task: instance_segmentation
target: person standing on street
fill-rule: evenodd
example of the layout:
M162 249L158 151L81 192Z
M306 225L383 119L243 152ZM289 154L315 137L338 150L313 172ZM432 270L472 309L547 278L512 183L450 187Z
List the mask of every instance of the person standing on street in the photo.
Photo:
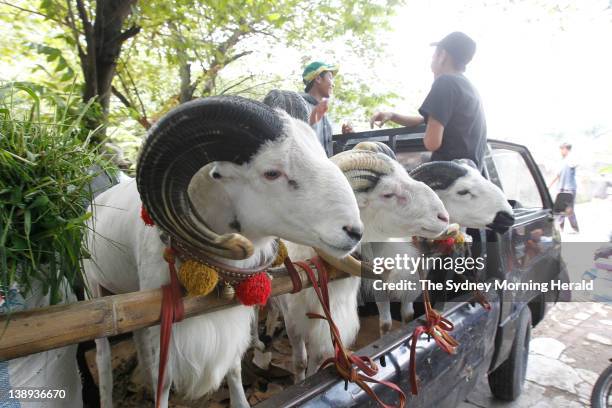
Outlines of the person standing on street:
M568 143L564 143L560 145L560 151L562 158L562 163L559 171L553 180L549 185L549 190L559 180L559 193L567 193L571 194L571 199L567 204L565 215L559 215L559 224L562 232L563 231L565 218L568 218L574 233L579 233L579 228L574 209L577 188L576 177L576 170L577 164L572 154L571 153L572 145Z

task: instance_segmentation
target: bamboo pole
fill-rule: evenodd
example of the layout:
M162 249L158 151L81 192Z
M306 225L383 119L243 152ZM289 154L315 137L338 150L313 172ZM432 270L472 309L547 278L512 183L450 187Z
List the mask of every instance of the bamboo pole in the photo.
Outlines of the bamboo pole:
M59 305L13 313L9 318L5 316L0 319L0 361L11 359L97 338L116 335L159 324L162 295L162 289L148 290L99 298L63 305ZM184 297L185 318L187 318L228 308L239 304L236 299L228 300L214 295L204 296ZM294 289L290 276L279 276L286 268L271 268L273 276L271 297L289 293ZM312 286L305 273L296 265L303 287ZM333 280L350 276L331 269L329 279Z

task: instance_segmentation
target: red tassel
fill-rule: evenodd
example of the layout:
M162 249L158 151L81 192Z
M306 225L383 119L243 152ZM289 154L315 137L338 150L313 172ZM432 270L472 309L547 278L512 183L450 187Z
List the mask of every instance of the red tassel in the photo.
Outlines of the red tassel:
M454 248L455 240L454 238L450 237L442 240L436 240L435 242L437 243L438 249L442 254L448 255L452 253Z
M261 272L250 277L239 283L236 287L236 296L242 304L249 306L256 305L264 305L266 304L271 292L271 281L265 272Z
M154 222L147 211L144 206L141 206L141 217L144 222L146 226L154 226L155 224Z

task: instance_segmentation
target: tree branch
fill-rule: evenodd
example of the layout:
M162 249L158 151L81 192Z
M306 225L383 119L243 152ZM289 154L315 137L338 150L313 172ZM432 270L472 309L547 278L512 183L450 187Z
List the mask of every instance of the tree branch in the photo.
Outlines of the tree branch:
M245 51L240 53L239 53L232 56L224 60L224 65L228 65L229 63L233 62L238 59L242 57L250 54L254 52L252 51Z
M222 95L226 93L230 90L242 84L248 80L252 79L255 77L252 75L245 77L233 84L225 88L219 92L219 95Z
M111 90L113 94L121 101L124 106L131 110L136 110L132 104L125 95L124 95L115 87L111 85ZM143 111L143 115L136 119L144 128L148 130L152 126Z
M283 80L278 79L274 79L276 80L267 81L255 84L249 87L240 90L240 93L245 93L252 90L265 85L273 84L277 84L281 82Z
M92 36L93 33L91 32L92 28L91 24L87 15L87 12L83 3L82 0L76 0L78 14L83 24L86 36Z
M228 60L225 55L230 49L238 43L241 37L249 33L251 29L249 25L249 31L246 31L241 28L242 22L241 23L224 42L220 44L214 57L207 70L204 71L204 77L208 77L203 89L203 94L207 94L211 92L214 86L216 77L218 73L226 64L235 60L245 55L250 52L236 54ZM216 57L221 54L221 58Z
M77 50L81 65L83 67L86 59L86 55L81 46L80 41L80 35L83 33L78 30L75 22L74 15L71 4L71 0L67 0L67 11L68 9L67 18L68 22L73 34L74 39L77 46Z
M124 62L123 64L124 68L127 75L131 83L141 108L141 112L143 117L145 118L147 117L146 112L146 110L134 81L126 64ZM117 73L118 76L123 85L126 90L128 89L123 80L121 76Z
M35 10L28 9L9 3L5 1L0 1L0 4L3 4L21 11L40 16L51 21L53 21L62 25L70 27L68 24L60 19L53 18L50 16Z
M132 104L125 95L122 94L115 86L111 86L111 90L113 94L114 95L119 99L124 106L130 109L134 109L133 105Z
M135 36L136 35L141 31L141 27L139 26L134 25L128 29L120 34L116 39L119 43L123 43L124 42L130 38Z
M88 100L98 94L97 63L96 46L93 28L90 22L84 5L82 0L76 0L77 8L78 13L84 28L87 52L85 56L86 63L83 66L83 73L85 78L86 88L84 94L84 99Z

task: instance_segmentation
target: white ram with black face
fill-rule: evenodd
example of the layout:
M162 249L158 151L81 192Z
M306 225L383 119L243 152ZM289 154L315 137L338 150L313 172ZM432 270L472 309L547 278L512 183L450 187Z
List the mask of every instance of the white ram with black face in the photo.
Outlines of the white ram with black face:
M261 103L237 97L213 97L187 103L170 112L151 129L140 154L136 181L121 183L98 196L92 206L94 216L90 226L96 231L88 236L86 244L93 257L84 265L93 296L100 296L103 288L116 294L161 287L169 282L168 264L162 258L165 246L159 236L163 232L172 236L172 242L195 253L204 254L235 268L255 268L276 255L275 238L282 237L302 244L321 248L337 257L345 256L358 245L363 231L354 194L344 175L326 156L309 126ZM237 306L185 320L174 325L160 407L166 407L171 384L185 399L196 399L218 388L225 376L229 384L231 405L235 407L248 407L241 380L241 359L249 344L253 307ZM134 337L140 361L154 389L157 383L157 364L159 352L159 327L134 331ZM112 377L109 342L105 338L96 340L102 407L112 407ZM156 223L155 227L146 227L140 217L142 204Z
M433 189L443 202L450 216L450 223L457 223L466 228L487 228L503 234L514 222L513 211L503 191L493 183L482 176L470 160L456 160L449 162L431 162L422 164L409 173L415 179L423 182Z
M348 180L356 197L364 227L363 242L381 241L415 235L434 238L445 230L448 224L448 215L442 203L432 190L423 183L413 180L399 163L381 152L382 147L371 143L365 143L357 146L352 150L341 153L330 159L340 167ZM321 320L307 318L305 312L323 313L317 297L312 289L305 289L298 293L275 297L275 303L281 310L292 347L295 381L300 381L307 375L312 375L325 358L334 356L327 323ZM360 278L353 277L329 283L330 310L345 345L350 346L354 341L359 329L359 319L357 311L357 296ZM310 247L287 243L290 257L294 260L307 259L316 254Z

